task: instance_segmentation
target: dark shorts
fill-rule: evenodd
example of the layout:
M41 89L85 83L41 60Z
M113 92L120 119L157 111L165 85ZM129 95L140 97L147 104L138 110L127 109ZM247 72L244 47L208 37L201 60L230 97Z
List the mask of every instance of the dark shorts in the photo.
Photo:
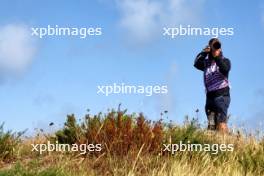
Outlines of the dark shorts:
M229 106L230 104L231 99L230 96L219 96L217 97L211 98L207 97L206 100L205 111L208 119L208 123L211 125L217 125L217 124L222 122L226 123L228 119L228 114L227 116Z

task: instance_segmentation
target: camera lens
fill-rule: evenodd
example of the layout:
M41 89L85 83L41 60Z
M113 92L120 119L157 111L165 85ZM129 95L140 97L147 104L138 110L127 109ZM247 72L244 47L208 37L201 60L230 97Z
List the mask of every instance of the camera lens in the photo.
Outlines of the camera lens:
M220 42L216 42L214 43L213 44L213 48L216 50L221 48L221 43Z

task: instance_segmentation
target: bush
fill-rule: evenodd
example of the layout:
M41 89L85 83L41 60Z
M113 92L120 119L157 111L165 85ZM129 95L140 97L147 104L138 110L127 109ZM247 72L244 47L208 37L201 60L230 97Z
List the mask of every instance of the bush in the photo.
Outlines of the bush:
M4 132L4 124L3 122L0 126L0 161L8 162L9 161L13 159L15 159L15 152L19 143L20 143L20 137L24 134L25 130L24 132L14 133L11 131Z
M137 152L144 144L143 152L159 152L162 143L163 137L163 127L161 121L155 122L150 121L145 119L144 115L141 113L138 115L129 115L124 112L126 111L116 111L112 110L112 111L106 114L102 115L102 113L92 116L89 114L85 115L84 121L78 124L74 115L68 115L67 120L63 129L56 132L56 139L60 143L66 143L71 144L75 143L79 144L88 143L98 144L99 143L104 146L102 152L107 152L111 154L120 155L125 155L132 151Z
M57 136L57 140L61 143L69 144L73 144L79 141L80 140L81 130L79 126L76 122L76 118L75 118L74 114L70 115L67 115L67 119L62 130L57 131L55 135Z

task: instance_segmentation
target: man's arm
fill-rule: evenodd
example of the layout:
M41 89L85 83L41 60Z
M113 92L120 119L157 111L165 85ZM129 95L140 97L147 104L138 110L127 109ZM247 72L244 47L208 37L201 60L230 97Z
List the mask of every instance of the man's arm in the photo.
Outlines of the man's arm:
M207 55L207 52L202 51L202 52L198 54L194 62L194 67L202 71L204 71L205 67L205 65L204 61Z
M217 57L215 60L216 63L219 68L219 70L222 74L227 75L231 68L231 63L229 59L225 58L221 59L223 58Z

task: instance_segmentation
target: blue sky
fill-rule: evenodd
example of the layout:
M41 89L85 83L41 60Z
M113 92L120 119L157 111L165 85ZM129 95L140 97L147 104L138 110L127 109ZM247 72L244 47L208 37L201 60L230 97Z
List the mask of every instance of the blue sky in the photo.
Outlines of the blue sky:
M202 73L194 69L193 62L196 55L207 43L211 36L179 36L175 40L162 36L162 28L188 24L198 27L229 27L234 28L234 36L220 36L223 46L224 55L232 61L232 69L230 73L231 88L231 105L229 111L231 115L230 123L239 126L244 125L250 128L264 128L260 125L264 115L264 93L263 70L264 62L263 58L264 24L264 3L259 0L248 2L210 0L200 0L196 1L186 0L167 0L163 1L151 0L124 0L64 1L60 0L54 1L49 0L37 3L32 0L0 0L0 60L0 98L0 122L5 122L5 127L14 130L32 129L36 127L47 128L49 122L54 122L58 126L64 122L66 114L73 113L82 118L88 108L94 113L101 111L106 112L108 108L116 108L121 101L123 108L127 108L131 112L144 112L151 120L157 120L161 111L168 110L169 119L179 123L183 121L184 115L195 116L195 110L200 108L199 117L201 121L205 121L204 107L205 97L203 84ZM121 83L140 85L151 85L162 84L169 86L169 95L147 97L143 95L112 95L107 97L97 94L97 85L103 85ZM84 39L73 37L51 37L39 39L25 32L32 27L47 27L47 25L65 27L102 27L104 35L97 37L88 37ZM11 41L5 46L4 41Z

